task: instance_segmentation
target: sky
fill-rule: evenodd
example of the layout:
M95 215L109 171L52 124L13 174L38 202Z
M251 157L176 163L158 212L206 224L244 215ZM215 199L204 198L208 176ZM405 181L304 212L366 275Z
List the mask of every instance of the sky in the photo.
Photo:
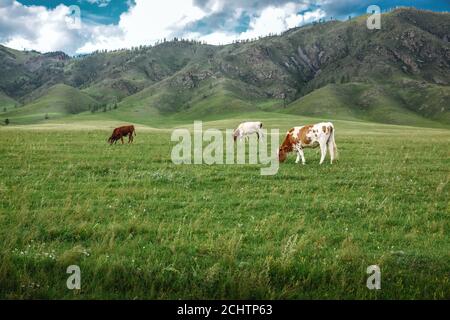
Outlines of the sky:
M378 5L383 11L398 6L408 6L436 11L450 11L450 0L278 0L33 0L0 0L0 44L16 49L36 50L41 52L60 51L73 55L92 52L96 50L130 48L134 46L154 44L162 39L183 38L195 39L212 44L227 44L236 40L251 39L270 34L278 34L288 29L310 23L317 20L334 18L341 19L364 14L370 5Z

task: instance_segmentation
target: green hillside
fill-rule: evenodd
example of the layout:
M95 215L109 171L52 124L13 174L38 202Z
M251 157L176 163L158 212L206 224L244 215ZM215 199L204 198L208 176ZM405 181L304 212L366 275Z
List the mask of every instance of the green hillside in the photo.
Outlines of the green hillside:
M413 107L418 105L413 102L420 99L404 93L399 89L387 86L358 83L349 83L347 84L332 84L316 90L290 104L284 112L299 115L306 115L314 117L323 117L333 119L358 119L383 123L421 126L438 127L442 125L424 117L412 110L408 109L409 104ZM448 118L449 110L442 107L434 117L442 122ZM440 92L436 92L434 99L438 101L434 104L431 100L430 105L445 105L442 101L444 95ZM439 91L435 87L430 90ZM409 101L404 101L406 97Z
M8 96L0 91L0 113L2 113L12 110L10 109L14 109L14 107L18 105L18 102Z
M172 75L193 61L203 61L217 49L213 46L203 45L194 42L180 41L165 42L157 46L143 46L129 50L122 50L110 52L95 53L82 58L75 59L65 67L66 82L73 86L82 88L87 93L102 102L114 102L136 93Z
M96 118L103 117L146 122L158 119L188 119L225 118L242 112L267 111L331 118L346 118L387 123L423 126L450 126L450 69L448 31L450 27L450 14L403 8L383 14L383 28L379 30L367 30L365 15L348 21L323 21L289 30L280 35L264 37L253 41L244 41L222 46L214 46L184 39L165 41L153 46L140 46L130 50L104 51L78 57L70 57L60 52L42 54L35 52L20 52L0 46L0 67L8 72L0 74L0 91L26 106L6 115L18 123L41 121L42 114L53 113L53 117L77 113L88 110L90 104L107 104L109 113L101 115L90 115ZM74 105L73 96L81 96Z
M263 94L260 89L241 81L224 78L201 81L194 80L189 77L185 78L183 73L174 76L125 99L121 102L120 107L118 112L130 110L131 109L136 112L153 110L153 114L168 116L176 114L178 116L183 118L187 117L200 118L222 114L227 115L231 113L254 111L258 109L256 104L267 100L261 97Z
M1 115L2 123L5 118L10 119L11 123L18 124L23 124L43 121L47 118L52 119L59 118L67 115L80 113L88 110L92 107L99 105L98 102L86 94L75 88L63 84L59 84L52 87L42 96L31 103Z

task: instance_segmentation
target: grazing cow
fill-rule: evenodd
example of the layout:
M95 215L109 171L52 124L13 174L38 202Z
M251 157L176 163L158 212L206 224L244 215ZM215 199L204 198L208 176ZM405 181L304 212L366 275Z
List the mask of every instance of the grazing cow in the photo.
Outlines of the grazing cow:
M241 139L247 137L252 134L256 133L258 140L264 138L264 135L262 131L263 126L262 122L245 122L240 124L233 134L234 140L235 142L238 138Z
M136 133L135 128L132 124L131 126L125 126L114 129L114 130L111 136L108 140L108 141L111 145L116 143L119 139L123 142L121 143L124 144L124 137L128 136L129 140L128 144L129 143L132 143L134 140L134 136L136 136Z
M323 164L327 153L327 145L329 150L331 158L331 165L337 157L337 147L335 141L335 130L333 124L328 122L329 123L322 123L300 127L294 127L288 132L284 141L279 149L279 161L283 162L287 159L287 154L294 151L298 152L296 163L300 163L300 157L304 166L306 164L303 148L316 148L320 145L321 153L321 157L320 164Z

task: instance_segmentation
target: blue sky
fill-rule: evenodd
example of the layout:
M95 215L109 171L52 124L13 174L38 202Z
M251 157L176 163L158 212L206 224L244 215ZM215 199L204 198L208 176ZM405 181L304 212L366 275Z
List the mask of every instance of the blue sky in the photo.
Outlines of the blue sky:
M67 0L63 1L59 0L20 0L19 2L27 6L44 6L49 9L55 9L58 5L63 4L67 6L76 5L80 7L83 18L87 19L93 22L105 24L116 24L119 22L121 14L129 10L130 6L134 5L134 1L112 0L90 0L92 1L84 0Z
M152 44L164 38L182 37L196 39L214 44L224 44L240 39L254 38L272 33L280 33L290 28L303 25L322 18L331 18L345 19L350 15L355 16L365 13L369 5L378 5L384 10L398 6L408 6L437 11L450 11L450 0L418 0L414 1L402 0L275 0L61 0L0 0L0 43L17 49L32 49L44 52L61 50L71 54L84 53L102 49L127 48L144 44ZM81 15L79 20L74 19L70 6L79 6Z

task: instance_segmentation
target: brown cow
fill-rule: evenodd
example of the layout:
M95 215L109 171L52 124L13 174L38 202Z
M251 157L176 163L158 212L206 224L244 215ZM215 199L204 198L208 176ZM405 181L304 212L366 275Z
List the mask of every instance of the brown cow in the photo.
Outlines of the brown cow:
M128 136L129 140L128 144L129 143L133 143L134 139L134 135L135 137L136 135L135 127L132 125L130 126L125 126L114 129L114 130L111 136L108 140L108 141L111 145L116 143L119 139L123 142L121 143L124 144L124 139L122 138Z

